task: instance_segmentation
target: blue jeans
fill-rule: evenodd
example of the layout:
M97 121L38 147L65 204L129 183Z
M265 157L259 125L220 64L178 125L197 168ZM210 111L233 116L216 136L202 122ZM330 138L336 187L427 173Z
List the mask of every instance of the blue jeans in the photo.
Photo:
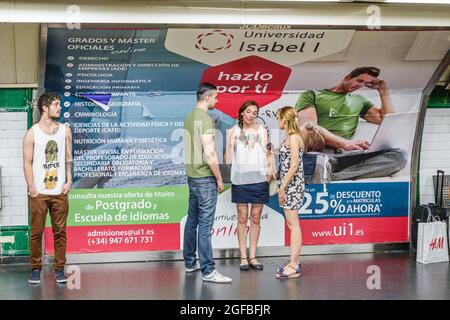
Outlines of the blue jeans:
M214 221L218 193L217 188L216 177L194 178L188 177L189 195L189 205L188 214L185 226L184 232L183 255L186 267L194 267L196 259L197 241L198 243L198 252L201 271L203 275L207 275L215 270L215 263L213 257L211 238L211 233ZM198 228L198 237L197 234L197 226Z

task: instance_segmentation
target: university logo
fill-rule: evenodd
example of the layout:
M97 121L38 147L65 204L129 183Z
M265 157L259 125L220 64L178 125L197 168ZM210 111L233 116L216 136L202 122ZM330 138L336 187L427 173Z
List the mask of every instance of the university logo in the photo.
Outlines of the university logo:
M209 53L213 53L227 49L231 46L232 41L234 37L232 34L225 33L224 30L216 29L209 32L200 34L197 37L195 47L196 49L208 52Z

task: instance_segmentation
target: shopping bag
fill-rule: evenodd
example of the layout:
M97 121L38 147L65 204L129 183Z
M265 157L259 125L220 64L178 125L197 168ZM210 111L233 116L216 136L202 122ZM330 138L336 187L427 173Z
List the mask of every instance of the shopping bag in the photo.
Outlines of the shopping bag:
M418 226L417 253L416 261L424 264L442 262L448 262L449 258L447 236L447 229L445 221L439 221L439 219L433 218L433 221L424 223L419 223Z

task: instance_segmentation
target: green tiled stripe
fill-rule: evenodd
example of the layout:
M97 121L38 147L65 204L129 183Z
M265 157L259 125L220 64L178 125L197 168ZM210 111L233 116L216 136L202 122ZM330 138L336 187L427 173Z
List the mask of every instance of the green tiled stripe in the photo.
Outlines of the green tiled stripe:
M428 101L427 107L430 108L450 108L450 90L446 90L444 86L436 86L433 90Z
M27 111L31 109L32 93L32 88L2 88L0 91L0 110L5 111Z
M28 226L14 226L8 227L3 225L0 229L0 237L5 236L10 237L14 237L14 243L4 243L0 244L1 248L0 253L1 256L29 256L29 230Z

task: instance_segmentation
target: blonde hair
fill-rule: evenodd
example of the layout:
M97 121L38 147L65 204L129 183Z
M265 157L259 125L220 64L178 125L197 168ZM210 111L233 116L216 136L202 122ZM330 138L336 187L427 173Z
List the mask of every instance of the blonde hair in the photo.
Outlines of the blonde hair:
M295 134L297 134L301 136L301 132L299 127L297 114L296 110L292 107L288 106L284 106L286 107L281 108L276 112L278 113L281 120L285 121L285 128L286 132L290 135Z
M324 150L325 146L325 139L324 137L317 126L315 126L310 123L306 123L305 126L306 131L307 129L307 135L304 141L305 147L305 152L314 151L318 152L322 152Z

